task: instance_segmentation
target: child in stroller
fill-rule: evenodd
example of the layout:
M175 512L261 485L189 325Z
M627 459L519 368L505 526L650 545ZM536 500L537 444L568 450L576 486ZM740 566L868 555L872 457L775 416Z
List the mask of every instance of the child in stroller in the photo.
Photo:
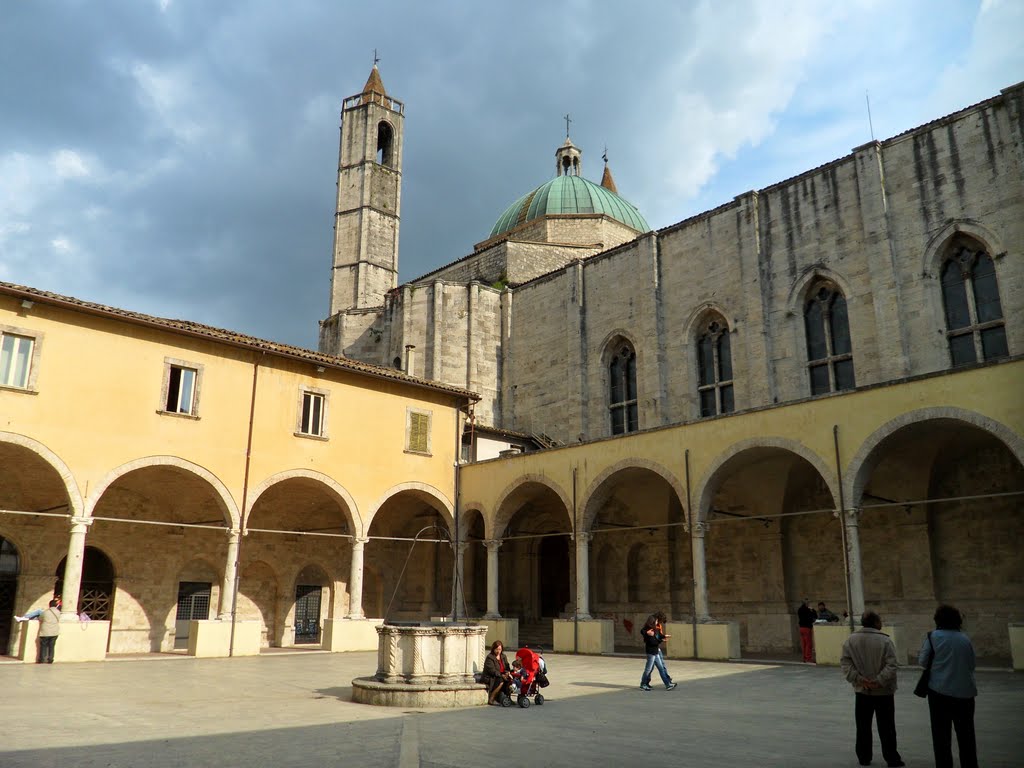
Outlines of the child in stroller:
M517 651L512 672L513 682L517 689L516 701L521 708L528 708L531 704L531 697L536 705L542 705L546 699L540 692L540 688L545 687L549 684L546 674L546 665L542 657L528 647L523 647Z

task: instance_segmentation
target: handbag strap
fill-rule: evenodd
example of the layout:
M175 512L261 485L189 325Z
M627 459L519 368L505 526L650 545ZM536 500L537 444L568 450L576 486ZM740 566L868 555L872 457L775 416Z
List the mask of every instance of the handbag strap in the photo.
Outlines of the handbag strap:
M927 638L929 643L930 653L927 664L925 668L926 670L930 670L934 657L934 647L932 641L932 633L930 630L927 634Z

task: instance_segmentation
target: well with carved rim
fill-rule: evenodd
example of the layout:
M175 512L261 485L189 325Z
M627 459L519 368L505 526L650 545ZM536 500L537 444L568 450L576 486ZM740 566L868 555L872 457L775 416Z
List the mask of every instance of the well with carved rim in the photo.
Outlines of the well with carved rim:
M378 667L375 676L353 679L353 701L375 705L413 707L456 707L487 704L485 687L476 682L476 675L482 671L486 626L443 622L410 622L406 623L386 623L378 627Z

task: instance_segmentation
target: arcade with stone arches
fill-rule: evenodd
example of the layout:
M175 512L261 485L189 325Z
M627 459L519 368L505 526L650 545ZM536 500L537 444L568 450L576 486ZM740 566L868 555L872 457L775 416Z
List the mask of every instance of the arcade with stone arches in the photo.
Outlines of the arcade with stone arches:
M795 608L805 596L838 612L873 607L913 636L926 632L936 603L952 602L962 609L980 657L997 660L1009 656L1007 625L1021 619L1024 571L1012 548L1024 532L1024 440L1013 426L1015 416L973 394L979 370L948 375L936 391L928 379L816 401L460 467L456 500L419 481L403 482L368 500L352 496L343 479L301 469L281 471L249 486L243 505L214 474L178 456L146 456L110 469L88 489L47 446L19 435L0 433L0 601L9 606L0 629L4 650L12 650L12 607L45 603L56 591L64 600L63 611L110 622L108 654L180 652L191 618L259 621L262 647L317 646L325 622L348 617L418 621L448 616L516 619L522 642L551 645L553 620L611 621L616 647L638 647L638 626L652 610L664 609L674 621L736 622L743 654L784 655L796 648ZM958 397L974 407L942 404ZM923 406L902 411L904 401Z
M837 614L874 608L915 642L929 629L936 604L950 602L961 608L980 657L1000 664L1010 657L1008 625L1021 620L1024 609L1024 565L1011 549L1024 533L1024 440L1001 420L966 408L937 405L871 420L839 418L803 435L793 433L803 420L781 416L766 434L733 440L709 439L685 426L624 438L467 467L462 476L468 507L463 566L471 608L486 607L485 617L518 619L521 643L551 644L551 619L611 620L616 648L639 647L641 622L654 610L665 610L671 621L737 622L743 654L784 657L799 648L795 612L803 598L823 602ZM548 541L565 541L565 548L546 558ZM568 596L556 614L550 607L555 596Z
M107 655L182 652L187 646L190 620L258 621L262 648L320 645L324 621L337 618L381 618L390 601L394 619L422 619L451 612L454 557L451 502L439 491L423 483L404 483L363 504L373 515L364 522L357 501L335 478L301 469L279 473L250 488L247 514L219 479L195 464L176 456L144 457L109 470L101 482L84 494L67 465L46 446L18 435L0 432L0 656L14 652L17 632L12 620L18 606L43 604L56 595L62 599L63 620L109 621ZM431 534L411 543L427 522Z

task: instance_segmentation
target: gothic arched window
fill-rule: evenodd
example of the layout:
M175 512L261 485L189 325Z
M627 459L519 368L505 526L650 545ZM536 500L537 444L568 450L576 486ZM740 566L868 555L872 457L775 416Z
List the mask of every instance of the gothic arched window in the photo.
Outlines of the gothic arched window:
M698 388L701 416L710 416L731 412L735 409L734 399L729 330L724 320L717 314L712 316L702 324L697 341L698 367Z
M839 288L830 282L820 282L812 289L804 309L804 314L811 393L815 395L855 388L854 368L846 300Z
M609 408L613 435L636 431L638 427L638 416L636 374L636 354L629 342L620 340L616 345L609 367Z
M946 332L952 364L956 366L1009 355L994 263L988 253L974 241L961 240L951 247L941 270L942 294L947 328Z

